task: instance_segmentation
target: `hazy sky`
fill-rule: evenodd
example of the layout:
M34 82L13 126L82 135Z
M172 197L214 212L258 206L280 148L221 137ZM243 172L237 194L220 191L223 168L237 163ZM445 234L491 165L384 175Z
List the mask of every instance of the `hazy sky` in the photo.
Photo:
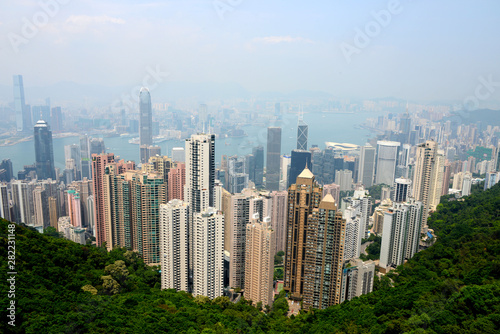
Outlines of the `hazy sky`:
M12 74L24 74L26 86L42 86L64 81L111 86L140 83L148 74L148 68L171 73L167 80L175 82L234 82L253 92L268 91L289 92L298 89L326 91L340 97L376 98L389 96L413 100L454 99L461 100L474 93L481 76L498 83L489 88L494 92L490 98L500 99L500 1L408 1L316 1L230 0L202 1L58 0L0 0L0 84L12 85ZM44 10L39 3L57 3L59 8ZM357 31L368 31L370 36L356 40ZM381 12L391 16L381 15L378 24L374 12ZM26 28L34 23L39 26L37 32ZM351 52L350 57L344 55L342 48Z

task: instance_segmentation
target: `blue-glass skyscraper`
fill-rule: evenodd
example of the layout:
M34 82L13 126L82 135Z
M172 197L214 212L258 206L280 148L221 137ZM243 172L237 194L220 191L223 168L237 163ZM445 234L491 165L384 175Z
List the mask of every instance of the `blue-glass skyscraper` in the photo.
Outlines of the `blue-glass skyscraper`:
M299 174L306 168L312 168L311 159L312 155L310 151L300 150L292 150L291 155L291 161L290 170L288 176L288 188L292 184L296 183L296 180Z
M54 157L53 150L52 133L48 124L43 120L39 120L36 124L34 128L34 138L36 161L36 170L37 176L39 180L46 179L50 178L55 180Z

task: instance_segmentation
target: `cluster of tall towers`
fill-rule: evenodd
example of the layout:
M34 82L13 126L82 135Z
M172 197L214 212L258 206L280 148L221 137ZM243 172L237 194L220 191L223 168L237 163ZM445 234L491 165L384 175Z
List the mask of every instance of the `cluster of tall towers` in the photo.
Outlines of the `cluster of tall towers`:
M162 268L162 288L181 290L191 292L195 295L203 295L212 298L222 296L224 287L224 216L221 211L220 186L215 186L215 135L197 134L186 140L185 145L186 181L184 187L184 201L175 199L160 206L160 253Z
M323 188L316 182L313 173L306 167L298 176L295 183L290 186L288 193L288 218L286 230L286 244L284 274L284 290L288 292L291 299L302 301L304 308L326 308L341 301L341 283L344 255L345 221L330 193L323 197Z

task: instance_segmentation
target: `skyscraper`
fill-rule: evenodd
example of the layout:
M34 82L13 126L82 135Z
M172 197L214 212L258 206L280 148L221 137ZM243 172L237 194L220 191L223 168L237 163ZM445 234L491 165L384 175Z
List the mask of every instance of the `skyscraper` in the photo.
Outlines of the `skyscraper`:
M245 159L241 157L233 156L228 158L227 163L228 163L227 178L227 190L231 193L235 194L240 193L243 189L248 187L248 183L249 177L245 172Z
M11 207L9 199L9 193L7 184L4 184L0 183L0 217L3 218L8 221L14 221L13 217L11 215Z
M130 184L131 221L133 238L133 248L141 254L146 264L156 264L160 263L160 250L159 246L160 226L160 218L159 205L166 203L167 189L162 176L156 173L144 173L136 171L129 171L125 173L125 178Z
M106 148L104 142L105 141L101 138L91 138L89 142L89 152L91 157L94 154L100 155L106 152Z
M184 163L177 163L175 168L171 169L168 174L168 183L167 181L168 189L168 199L170 200L177 199L184 200L184 190L186 175L186 169Z
M289 155L285 155L281 156L281 161L280 168L281 168L280 175L280 190L284 190L288 189L288 176L290 168L291 162L291 156Z
M340 191L348 191L352 189L353 180L352 175L352 171L348 170L337 170L335 173L335 184L338 184L340 188Z
M178 199L174 199L167 203L160 206L160 253L162 273L161 276L161 289L175 289L178 291L189 291L189 272L188 268L189 248L188 228L191 221L191 216L189 210L189 204Z
M76 176L75 180L81 180L82 178L82 168L81 164L82 160L81 153L81 149L79 145L73 144L71 145L66 145L64 146L65 156L65 162L69 159L73 159L75 166Z
M41 120L36 123L34 130L34 142L35 146L36 166L37 176L39 180L51 178L55 179L54 159L52 137L52 133L48 125L45 121Z
M223 295L224 281L224 217L222 213L217 211L213 208L209 208L202 213L194 213L192 227L193 232L191 253L193 254L193 288L192 292L194 296L203 295L212 299Z
M13 168L12 163L10 159L3 159L0 163L0 170L4 170L4 172L2 173L0 173L0 181L10 182L12 180L13 176Z
M13 78L14 107L14 109L16 116L16 124L17 132L23 132L29 131L32 125L30 116L29 111L25 103L24 88L23 83L23 79L22 75L14 75Z
M374 262L370 260L365 262L359 259L355 259L348 262L348 265L343 269L341 298L340 302L344 302L346 300L350 300L355 297L372 292L375 273L375 266Z
M54 132L59 132L63 131L62 112L61 107L55 107L51 108L51 122L52 122L51 126Z
M288 187L296 181L298 175L306 168L312 168L311 157L311 152L297 149L298 150L292 150L291 155L291 163L289 172L288 177Z
M119 247L133 248L133 233L131 215L131 185L119 171L116 163L111 163L105 167L105 174L103 178L104 192L105 203L104 201L105 221L104 223L106 234L107 247L121 246ZM101 194L98 194L97 198L100 198Z
M271 305L273 301L273 286L275 237L275 233L271 227L270 220L268 217L262 222L260 222L257 213L246 227L246 244L245 279L244 283L245 293L245 299L253 301L254 305L260 302L264 305Z
M80 136L80 149L81 161L82 175L82 179L85 178L90 179L92 178L91 169L91 158L89 146L89 139L87 135L84 135Z
M172 160L176 162L185 162L185 151L184 147L173 147L172 150Z
M308 218L304 233L306 241L305 246L304 268L303 291L303 308L307 309L311 308L324 309L335 304L340 303L341 293L342 266L344 258L343 252L345 233L345 221L342 217L342 213L338 209L332 196L328 193L321 201L318 208L313 208L311 213Z
M287 191L274 191L270 194L272 201L272 217L271 221L273 229L275 232L275 236L276 240L275 245L275 249L272 254L275 255L280 251L285 251L286 247L286 238L287 214L288 210L287 195L288 195Z
M106 200L105 193L105 169L107 165L114 163L115 159L114 154L111 153L107 154L103 154L97 155L92 155L93 194L94 198L93 205L94 203L94 217L95 227L94 234L96 238L96 242L97 246L102 246L105 241L108 247L112 247L112 242L107 235L106 231L105 218L106 220L105 211Z
M270 191L275 191L279 190L280 168L281 142L281 127L268 127L267 138L267 150L266 173L266 189Z
M144 87L140 89L139 98L139 125L140 147L143 147L143 145L149 146L153 144L152 133L152 115L151 98L149 90ZM141 156L141 163L145 163L149 160L149 156Z
M307 150L308 148L308 126L304 121L300 119L298 123L297 132L297 150Z
M32 193L33 199L34 219L33 226L41 229L42 231L50 225L50 216L48 202L48 194L42 186L37 186Z
M308 217L312 212L314 208L318 208L322 195L322 189L315 180L314 176L309 169L305 168L297 178L296 183L291 185L288 191L288 203L287 246L285 252L284 279L284 290L289 293L290 298L297 300L302 300L304 292L304 271L306 248L306 238L308 222Z
M279 102L275 103L275 106L274 115L279 118L281 117L281 107Z
M405 203L393 203L393 205L384 215L383 231L380 258L380 267L385 268L396 267L404 263L404 261L413 257L418 250L421 228L423 212L423 207L421 202L411 199Z
M186 160L185 158L186 170L186 182L184 188L184 200L190 204L190 208L193 213L197 213L205 211L209 207L214 207L214 194L215 172L215 135L207 134L200 134L196 135L192 135L190 139L186 139L185 148Z
M410 153L411 145L407 144L403 144L401 149L399 153L398 162L396 168L395 177L398 178L403 177L408 179L409 173Z
M344 251L344 260L346 261L352 259L358 258L360 254L361 241L365 234L365 227L361 221L361 217L356 215L356 210L350 207L344 210L344 217L346 220L345 234Z
M374 175L375 167L375 159L376 153L375 148L369 145L361 146L360 157L358 177L358 182L362 183L366 187L371 187L373 184Z
M228 222L226 227L231 231L231 244L230 252L231 256L229 277L230 281L230 287L235 288L243 288L245 280L245 253L246 231L246 227L250 220L250 198L243 194L235 194L231 196L231 220Z
M215 198L215 135L207 134L192 135L190 139L186 139L185 148L186 180L184 187L184 200L189 204L193 222L188 227L188 235L190 247L189 260L190 291L197 295L203 295L213 298L222 294L223 276L224 217L213 207L217 204ZM207 264L207 259L209 255L213 256ZM220 236L214 234L219 232L221 228Z
M384 141L377 141L377 156L376 173L375 184L384 184L392 186L395 178L395 171L397 160L398 149L400 145L400 142Z
M252 153L254 160L254 168L253 173L251 170L250 173L250 180L251 180L255 183L255 187L259 189L263 187L264 185L263 181L264 161L264 148L261 146L257 146L259 147L254 147Z
M421 201L423 205L423 212L422 217L423 225L426 227L429 210L435 210L440 201L443 183L444 165L444 156L442 152L438 151L438 145L436 141L429 140L424 143L418 145L416 154L414 175L413 182L413 196L417 201Z
M396 178L395 183L394 194L392 200L395 202L406 202L409 197L411 188L411 180L404 178Z

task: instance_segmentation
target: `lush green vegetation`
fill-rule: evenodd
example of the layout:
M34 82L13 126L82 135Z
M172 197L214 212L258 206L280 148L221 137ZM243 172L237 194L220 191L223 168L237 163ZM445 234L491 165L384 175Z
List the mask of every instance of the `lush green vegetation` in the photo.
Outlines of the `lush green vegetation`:
M491 160L492 150L491 148L482 147L480 146L476 146L474 150L468 150L467 153L467 157L471 156L475 158L476 158L476 162L479 162L485 160Z
M157 269L148 267L133 253L120 248L107 253L104 249L76 244L69 241L41 234L20 226L16 226L16 292L17 310L16 327L8 327L6 320L7 293L0 295L2 320L0 333L158 333L167 331L177 333L335 333L499 333L500 326L500 184L488 191L475 193L461 201L443 201L428 222L437 235L437 242L430 248L419 253L407 263L381 279L376 279L374 292L328 309L305 312L295 317L287 317L288 305L282 293L271 308L264 306L261 311L243 299L235 305L224 296L211 301L204 297L194 298L185 292L163 291L159 289L159 275ZM0 253L3 259L7 259L7 221L0 222ZM0 291L7 291L7 261L1 261Z
M360 254L360 259L364 261L369 260L376 260L380 258L380 254L382 237L371 234L369 238L361 240L363 245L366 241L371 243L366 247L366 251L368 255L364 254Z
M282 280L283 278L284 272L284 268L283 266L279 266L274 268L274 274L273 279L276 280Z
M276 255L274 257L274 264L275 266L279 265L283 265L283 263L284 251L278 251Z
M387 187L391 188L390 187L390 186L383 184L376 184L378 185L374 185L371 187L367 188L371 197L375 200L380 200L381 198L382 192L382 188Z

